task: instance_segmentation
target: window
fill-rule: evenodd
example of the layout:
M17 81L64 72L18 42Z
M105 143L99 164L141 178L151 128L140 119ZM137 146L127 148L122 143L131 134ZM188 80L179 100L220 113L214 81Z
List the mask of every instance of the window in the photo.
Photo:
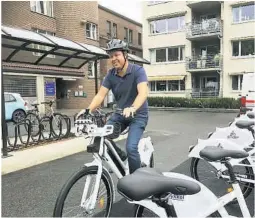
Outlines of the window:
M107 38L111 38L111 22L109 21L107 21Z
M157 49L156 52L156 62L166 62L166 49Z
M152 63L159 62L167 62L180 61L184 60L184 46L177 46L179 47L174 47L158 49L152 49L151 52L151 61Z
M246 56L255 55L254 49L254 45L255 43L254 39L250 39L252 40L248 40L234 41L232 43L232 56Z
M93 61L89 62L88 63L88 77L90 78L94 78L95 76L95 70L94 65L95 67L95 62ZM101 63L97 62L97 75L98 79L100 75L100 64Z
M89 62L88 65L88 77L93 78L95 77L94 66L94 62Z
M253 4L249 5L241 6L237 7L233 7L232 11L233 17L233 22L237 23L245 21L254 20L255 18L255 5Z
M185 80L173 80L169 81L153 81L149 82L150 91L153 92L158 92L177 91L181 91L185 90Z
M117 38L117 24L113 23L113 38Z
M142 37L141 33L138 33L138 45L142 45Z
M175 17L164 19L152 21L150 23L150 32L151 34L166 33L174 32L184 30L185 26L185 17L183 16L179 16L181 17Z
M156 90L159 91L166 91L167 89L167 85L166 81L156 81Z
M48 51L52 49L52 47L41 45L37 44L36 43L33 47L37 49L44 50ZM36 29L32 28L33 31L39 33L48 35L55 36L55 33L50 32L48 31ZM33 51L33 55L38 56L42 56L43 54L44 53L34 52ZM55 55L50 54L45 57L51 58L55 58Z
M97 40L97 25L92 23L86 23L86 37L90 39Z
M127 42L128 42L128 29L126 28L124 28L125 33L124 37L124 41Z
M136 55L136 52L134 51L132 51L132 54Z
M6 102L11 102L16 101L16 100L13 95L9 94L4 94L5 103Z
M236 90L241 91L242 89L242 85L243 75L234 75L236 76L232 76L232 90Z
M53 17L53 1L30 1L30 5L31 11L32 11L43 14L48 16Z
M133 31L131 30L129 30L129 38L128 42L132 44L133 42Z

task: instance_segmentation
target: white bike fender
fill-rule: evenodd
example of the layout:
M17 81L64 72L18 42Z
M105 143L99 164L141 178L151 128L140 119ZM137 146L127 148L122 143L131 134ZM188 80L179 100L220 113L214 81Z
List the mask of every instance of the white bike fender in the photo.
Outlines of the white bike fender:
M152 211L152 212L156 214L160 217L167 217L167 215L164 208L160 207L155 203L148 199L144 199L146 200L136 201L131 201L127 200L129 204L130 203L133 204L137 204L145 207Z
M185 179L186 180L192 181L200 185L201 189L202 190L198 193L193 195L188 195L184 196L184 200L172 200L172 202L176 211L177 217L197 217L202 213L207 211L210 207L211 206L216 204L218 200L218 199L208 188L198 181L188 176L182 174L171 172L164 172L163 174L166 176L173 178ZM219 211L222 217L226 217L227 213L226 209L222 207Z
M113 191L112 189L113 193L113 202L115 202L115 196L116 198L115 193L116 195L115 190L114 183L111 175L108 170L105 166L103 166L103 170L105 170L105 171L108 175L110 179L111 184L112 182ZM84 164L84 166L88 167L95 166L99 167L99 164L97 160L93 160L92 162Z

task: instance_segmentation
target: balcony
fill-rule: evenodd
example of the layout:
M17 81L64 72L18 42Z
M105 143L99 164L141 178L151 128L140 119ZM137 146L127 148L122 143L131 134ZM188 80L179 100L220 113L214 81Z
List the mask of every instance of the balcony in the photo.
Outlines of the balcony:
M213 18L213 19L204 20L204 21L197 23L188 23L186 29L186 38L192 41L201 40L201 38L207 39L211 38L215 38L222 35L222 24L221 20Z
M220 93L219 89L211 88L192 88L194 89L190 90L189 89L191 98L216 98L221 96ZM188 91L187 89L186 91Z
M221 2L219 1L186 1L186 5L193 10L197 10L195 11L201 10L199 11L209 10L215 8L219 8L221 4Z
M222 66L222 56L220 55L215 54L215 55L200 56L188 57L186 59L186 67L187 71L191 72L206 71L210 71L221 70Z

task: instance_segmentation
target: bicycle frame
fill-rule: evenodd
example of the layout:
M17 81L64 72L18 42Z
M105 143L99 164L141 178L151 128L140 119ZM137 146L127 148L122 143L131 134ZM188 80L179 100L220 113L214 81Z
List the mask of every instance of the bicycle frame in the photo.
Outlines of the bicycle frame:
M238 183L234 183L233 185L232 183L233 191L219 198L217 203L214 205L204 213L202 213L200 217L207 217L216 211L217 211L236 198L237 198L238 203L242 213L243 217L251 217L250 213L247 206L244 198L240 187Z
M188 156L189 157L193 157L202 159L204 159L200 157L199 152L205 147L209 145L210 146L218 146L219 144L225 149L243 150L244 149L233 142L230 141L225 139L209 139L207 140L199 140L199 143L195 146L191 146L190 148L190 152ZM253 159L252 161L251 155L255 153L255 148L254 148L248 152L249 154L250 155L246 158L234 159L229 160L229 163L233 166L245 166L250 167L254 170L252 171L255 172L255 164L253 164ZM219 172L223 172L227 170L227 169L224 165L219 162L208 162ZM238 177L238 180L244 182L254 183L255 185L255 181L251 179L242 178ZM250 165L239 163L244 160L247 159L250 163ZM224 178L229 179L229 176L225 175L221 175L223 179Z
M219 212L222 217L230 217L230 216L224 206L233 200L233 199L237 198L243 217L251 217L240 188L239 184L237 183L232 184L233 191L219 198L218 198L205 186L201 183L185 175L177 173L169 172L165 172L164 175L173 178L180 178L188 180L192 180L192 181L197 183L201 186L201 190L198 194L184 196L184 200L168 199L168 205L173 205L174 211L178 217L207 217L217 211ZM127 200L129 203L143 206L154 212L156 214L161 217L168 217L167 214L166 209L158 205L154 202L152 202L152 197L139 201L135 201Z

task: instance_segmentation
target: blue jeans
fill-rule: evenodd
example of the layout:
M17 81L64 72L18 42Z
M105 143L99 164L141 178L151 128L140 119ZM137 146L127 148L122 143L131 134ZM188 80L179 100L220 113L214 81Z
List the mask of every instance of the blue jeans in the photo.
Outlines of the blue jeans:
M139 154L138 149L138 145L142 135L148 122L148 113L138 113L133 117L135 118L125 118L124 116L117 114L113 114L112 116L107 122L108 125L112 125L113 123L117 122L121 124L121 131L124 131L129 125L128 139L127 137L126 145L127 157L128 155L129 168L130 174L134 172L137 169L141 167L140 155Z

